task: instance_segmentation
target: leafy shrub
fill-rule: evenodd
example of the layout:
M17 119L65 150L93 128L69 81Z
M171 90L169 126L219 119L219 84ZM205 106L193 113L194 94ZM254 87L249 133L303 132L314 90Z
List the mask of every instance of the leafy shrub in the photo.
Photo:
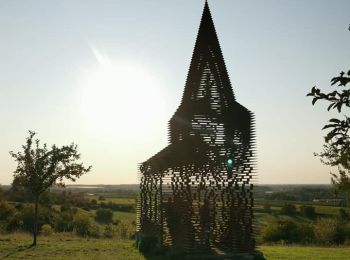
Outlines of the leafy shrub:
M65 212L60 213L56 220L54 224L54 229L58 232L68 232L73 231L73 226L74 228L73 221L73 214L72 214L69 212L63 211Z
M30 232L33 232L34 218L34 205L32 204L28 204L24 206L23 207L21 211L21 220L23 224L23 229ZM50 213L39 205L38 210L38 227L41 227L42 224L47 223L51 223L50 220Z
M315 224L315 236L318 242L325 245L340 244L344 243L345 239L345 233L343 227L344 227L338 220L329 218L322 218L317 220Z
M13 216L16 210L15 207L10 204L5 200L4 199L0 199L0 221L4 221L9 219L9 218Z
M113 221L113 211L109 209L98 209L96 212L95 220L100 223L105 223L103 224L112 223Z
M295 205L291 204L286 204L282 206L281 210L281 214L290 215L295 215L297 212Z
M63 212L71 211L72 207L71 204L67 203L63 204L60 206L60 211Z
M14 231L23 230L23 223L22 214L20 212L16 211L14 215L6 221L6 227L7 231Z
M91 227L92 224L90 219L88 215L80 213L78 213L74 216L73 223L73 228L76 233L77 234L81 236L87 236L89 235L89 231Z
M135 237L135 226L133 226L133 224L128 221L120 221L118 225L116 227L116 234L119 239L134 239Z
M43 236L48 236L52 235L54 231L50 224L44 224L43 226L42 224L41 230L41 234L45 235Z
M78 213L74 216L73 221L73 229L77 235L84 236L89 236L98 238L101 234L99 225L93 222L90 218L88 214L82 213Z
M264 241L273 242L283 241L290 242L298 242L299 240L298 227L294 222L289 220L280 219L272 222L267 225L262 231L262 237Z
M304 206L304 205L300 207L300 212L302 216L310 219L314 219L316 216L316 214L315 207L311 206Z
M103 236L107 238L111 238L115 237L117 233L117 229L115 225L109 224L105 226L104 227Z
M102 234L101 230L100 225L96 224L98 223L91 222L91 224L88 231L88 236L96 238L100 238L101 236L101 232Z
M299 224L297 230L298 236L298 240L300 243L307 244L311 243L315 241L315 236L314 229L313 225L309 224Z

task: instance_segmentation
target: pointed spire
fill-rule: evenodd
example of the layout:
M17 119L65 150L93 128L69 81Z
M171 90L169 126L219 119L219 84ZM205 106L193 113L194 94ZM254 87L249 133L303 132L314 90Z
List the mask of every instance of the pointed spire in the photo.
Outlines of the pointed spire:
M205 69L209 68L214 77L215 82L217 86L221 90L224 95L223 99L229 103L235 100L234 96L222 53L209 7L208 3L206 0L205 3L201 20L195 45L191 62L187 78L186 84L182 101L188 101L196 93Z

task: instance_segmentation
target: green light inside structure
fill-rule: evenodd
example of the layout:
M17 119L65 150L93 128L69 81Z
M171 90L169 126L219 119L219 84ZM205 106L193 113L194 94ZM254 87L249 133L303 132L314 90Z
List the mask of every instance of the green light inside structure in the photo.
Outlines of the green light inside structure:
M233 160L232 159L228 159L227 162L228 166L230 166L230 168L233 164Z

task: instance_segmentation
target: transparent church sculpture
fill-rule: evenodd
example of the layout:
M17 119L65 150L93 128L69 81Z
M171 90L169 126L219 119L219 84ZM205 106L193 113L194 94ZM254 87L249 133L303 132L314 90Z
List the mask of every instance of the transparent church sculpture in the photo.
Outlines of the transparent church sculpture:
M169 122L169 145L139 166L140 194L137 210L137 229L140 235L156 237L161 245L181 247L191 253L211 251L215 248L230 252L252 252L255 248L253 225L253 186L252 181L254 173L254 114L236 101L224 61L208 4L205 4L181 103Z

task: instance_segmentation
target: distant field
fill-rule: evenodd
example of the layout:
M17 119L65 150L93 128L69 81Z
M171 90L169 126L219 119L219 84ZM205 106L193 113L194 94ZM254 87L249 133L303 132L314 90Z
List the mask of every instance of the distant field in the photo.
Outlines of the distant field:
M80 238L69 234L60 233L47 237L39 236L37 248L30 248L31 238L29 234L18 233L9 235L0 235L0 259L91 259L140 260L146 258L137 251L133 246L133 241L129 240L95 239ZM330 259L338 260L349 259L350 251L350 247L335 247L333 248L321 247L283 246L261 246L260 248L267 260L278 260L282 259L289 260L297 260L301 259L314 260L323 260Z
M105 200L99 200L99 195L85 195L85 198L92 200L94 199L99 203L104 202L106 203L111 202L122 205L135 205L136 203L136 198L126 197L122 197L121 195L113 194L109 194L107 195L103 195L105 198Z
M136 221L136 213L127 212L117 211L113 211L113 219L116 220L132 222L132 221ZM95 215L96 210L91 210L88 212L92 218L96 216Z

